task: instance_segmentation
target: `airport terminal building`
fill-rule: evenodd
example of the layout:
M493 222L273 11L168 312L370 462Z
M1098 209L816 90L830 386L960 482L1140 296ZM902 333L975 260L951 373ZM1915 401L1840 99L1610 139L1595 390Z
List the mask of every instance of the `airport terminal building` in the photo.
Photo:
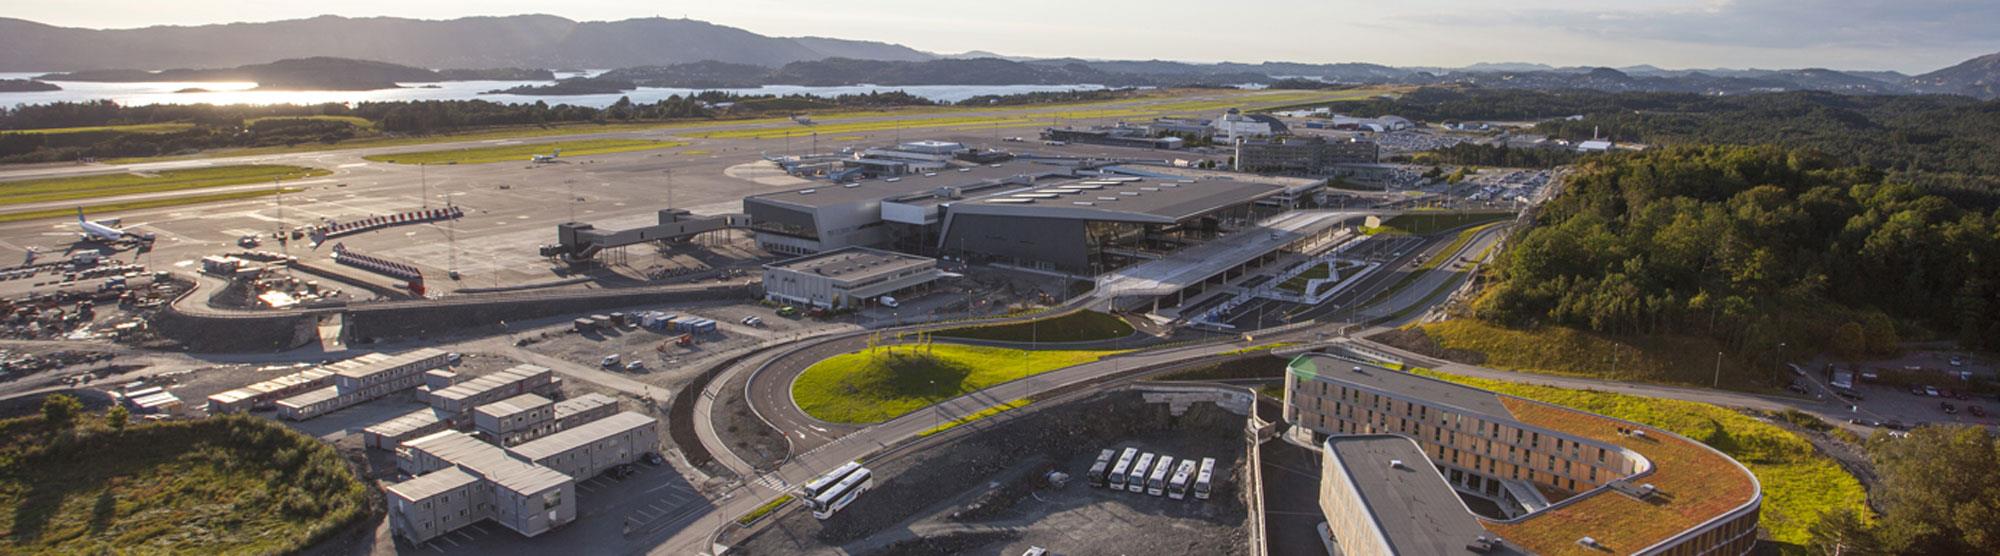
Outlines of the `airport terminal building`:
M1447 553L1458 547L1475 552L1506 554L1588 552L1675 555L1742 555L1754 549L1762 497L1758 479L1740 464L1715 449L1664 430L1404 372L1357 364L1330 355L1306 354L1291 362L1285 381L1284 419L1296 427L1291 435L1320 449L1322 462L1320 502L1330 540L1344 554Z
M1124 176L1071 180L1015 190L950 204L944 212L940 251L978 261L1085 276L1092 276L1147 260L1248 227L1283 210L1258 204L1260 200L1283 193L1286 187L1269 183L1214 179L1152 179Z

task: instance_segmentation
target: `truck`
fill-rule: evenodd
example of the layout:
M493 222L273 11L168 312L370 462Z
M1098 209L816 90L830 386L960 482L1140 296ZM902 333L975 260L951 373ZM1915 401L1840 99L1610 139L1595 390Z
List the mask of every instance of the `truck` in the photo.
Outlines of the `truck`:
M892 296L884 295L879 298L879 301L882 306L890 308L897 308L901 305L898 300Z

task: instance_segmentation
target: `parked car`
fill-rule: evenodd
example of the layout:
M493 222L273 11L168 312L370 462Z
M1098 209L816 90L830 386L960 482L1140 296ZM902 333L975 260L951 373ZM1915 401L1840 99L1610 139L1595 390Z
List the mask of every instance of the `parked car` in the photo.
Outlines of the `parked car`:
M650 465L657 466L664 464L664 458L657 452L647 452L642 457L642 461Z
M1964 365L1964 361L1963 357L1959 356L1952 356L1949 361L1952 366L1956 367Z
M1808 389L1803 385L1797 382L1792 382L1785 387L1789 390L1802 395L1809 395L1810 393Z
M632 361L624 365L624 370L628 372L637 372L644 371L646 368L643 361Z
M1923 386L1924 395L1932 397L1936 397L1940 396L1939 390L1934 387L1928 386Z
M1969 405L1966 409L1968 413L1976 417L1985 417L1986 413L1981 406Z
M619 366L621 358L618 354L605 355L601 361L601 366L608 368L614 368Z
M1953 404L1949 402L1940 402L1940 409L1947 414L1955 414L1958 412L1958 408Z
M1871 419L1851 418L1846 421L1852 424L1869 427L1882 427L1883 423Z

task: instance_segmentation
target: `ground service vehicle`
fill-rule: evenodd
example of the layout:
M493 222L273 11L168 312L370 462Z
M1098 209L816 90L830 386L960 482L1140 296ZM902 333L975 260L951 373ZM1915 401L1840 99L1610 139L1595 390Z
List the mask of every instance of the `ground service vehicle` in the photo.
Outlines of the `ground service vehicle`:
M1143 453L1135 463L1127 480L1127 490L1131 492L1144 492L1150 470L1155 459L1155 455L1151 453Z
M1137 450L1133 448L1125 448L1107 477L1108 487L1114 490L1124 490L1127 485L1127 478L1134 460L1137 456Z
M1103 449L1090 469L1087 476L1089 487L1100 488L1106 486L1107 476L1116 453L1113 449Z
M1212 489L1212 481L1216 460L1212 458L1203 458L1200 465L1194 485L1196 499L1209 499Z
M1197 469L1198 465L1193 459L1183 459L1178 465L1171 476L1168 486L1168 497L1175 500L1185 499L1193 476Z
M1165 492L1166 484L1173 467L1174 458L1162 455L1155 465L1146 483L1147 485L1146 493L1153 496L1162 496Z

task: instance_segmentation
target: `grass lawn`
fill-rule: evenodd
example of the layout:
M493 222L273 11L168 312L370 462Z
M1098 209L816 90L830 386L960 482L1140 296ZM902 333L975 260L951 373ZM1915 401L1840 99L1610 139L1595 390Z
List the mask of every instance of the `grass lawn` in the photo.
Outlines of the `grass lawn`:
M262 121L307 120L344 122L356 127L366 130L375 128L375 122L356 116L315 115L311 116L275 116L246 119L243 123L244 127L250 126Z
M83 207L87 213L102 213L218 202L272 196L273 192L260 190L181 196L125 202L91 204ZM73 208L49 209L0 213L0 223L52 218L73 218L76 212ZM301 188L283 188L284 193L295 193L303 190Z
M1708 387L1716 378L1716 354L1723 349L1711 340L1693 337L1662 336L1639 338L1614 337L1554 326L1530 330L1515 330L1472 319L1455 319L1421 326L1421 330L1440 347L1449 350L1463 350L1482 354L1486 367L1551 374ZM1762 381L1769 373L1759 373L1739 361L1725 356L1720 374L1720 387L1761 392L1772 388Z
M755 522L765 516L791 502L795 498L791 495L782 495L767 502L738 518L736 522L740 525L746 526Z
M0 130L0 133L45 134L56 134L100 132L146 133L150 134L171 133L192 129L195 124L182 122L117 125L13 130Z
M920 432L918 437L925 437L946 431L961 425L1027 405L1030 401L1026 399L1019 399L989 407L973 413L947 422Z
M161 171L148 174L116 174L0 182L0 206L56 201L78 200L134 194L178 191L306 178L328 174L326 170L284 165L238 165Z
M936 343L927 347L905 346L884 347L834 356L811 366L792 383L792 396L800 408L813 417L830 422L860 424L881 422L919 410L934 403L1016 379L1094 361L1119 351L1061 350L1022 350Z
M39 416L0 421L0 526L0 554L267 554L294 553L368 515L368 490L332 447L265 419L240 416L128 426L122 433L111 430L100 415L81 415L76 431L54 434Z
M1493 222L1512 218L1514 214L1506 212L1467 212L1415 211L1396 216L1384 222L1381 227L1365 231L1370 235L1382 234L1428 235L1465 226Z
M1110 314L1092 311L1077 311L1057 317L1039 319L1029 322L956 328L938 331L931 334L937 337L1016 342L1071 342L1109 340L1127 337L1134 333L1134 328L1122 318Z
M1833 460L1817 452L1807 440L1783 428L1722 407L1704 403L1641 397L1621 394L1526 385L1445 374L1417 368L1419 374L1507 394L1564 406L1664 429L1704 443L1736 459L1756 475L1765 493L1760 522L1777 542L1800 547L1808 541L1808 530L1828 509L1847 508L1869 516L1864 487Z
M477 164L501 162L528 162L533 156L550 154L560 148L562 157L617 153L661 149L684 146L686 142L631 139L596 139L509 145L374 155L363 157L370 161L404 164Z

